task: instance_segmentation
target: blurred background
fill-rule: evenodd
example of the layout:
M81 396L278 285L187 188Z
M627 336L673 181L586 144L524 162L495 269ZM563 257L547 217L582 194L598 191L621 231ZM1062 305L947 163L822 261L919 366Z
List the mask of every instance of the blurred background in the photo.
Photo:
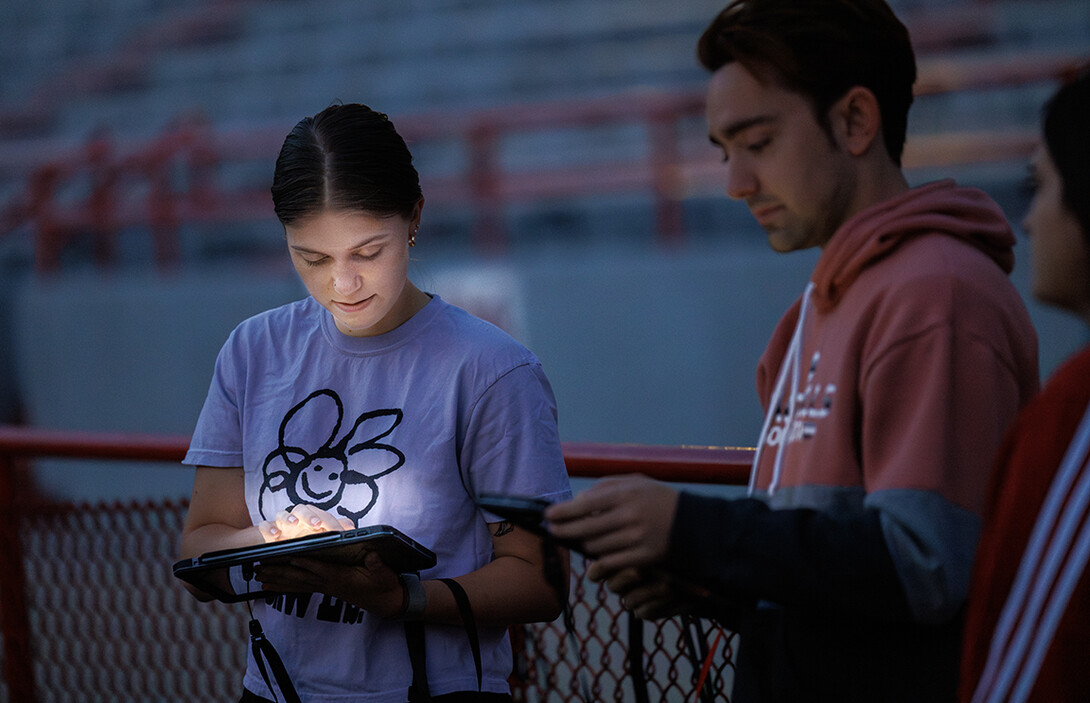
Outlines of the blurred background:
M189 434L207 391L216 353L231 329L246 316L305 295L289 265L267 191L280 142L296 121L337 101L362 102L389 114L413 150L427 200L412 275L418 285L497 323L538 353L555 388L564 441L747 447L755 441L761 418L754 388L754 366L780 313L801 293L817 254L775 255L746 210L726 198L703 118L704 73L695 60L695 40L725 0L188 0L53 0L0 2L0 421L55 429ZM1026 209L1025 162L1035 142L1040 107L1065 72L1090 56L1090 4L1083 0L894 0L891 4L911 30L921 68L917 102L911 112L906 167L914 185L948 175L988 191L1017 225ZM70 462L42 461L33 473L39 491L50 497L89 500L187 496L192 474L176 467L106 467L87 474ZM1085 326L1036 304L1028 295L1028 245L1021 240L1014 277L1039 328L1043 376L1085 340Z

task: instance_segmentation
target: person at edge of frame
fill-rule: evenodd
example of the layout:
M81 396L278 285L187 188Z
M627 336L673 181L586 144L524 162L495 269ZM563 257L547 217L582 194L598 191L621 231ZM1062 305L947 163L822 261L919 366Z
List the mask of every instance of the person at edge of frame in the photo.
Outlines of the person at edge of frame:
M967 702L1019 701L1065 703L1090 700L1090 668L1085 663L1090 647L1090 579L1086 567L1090 549L1090 344L1077 351L1054 371L1038 396L1020 413L997 455L995 476L970 586L963 651L960 699ZM1070 312L1090 325L1090 65L1086 66L1045 105L1042 140L1031 160L1032 203L1023 223L1031 245L1032 295L1042 302Z
M757 390L765 411L746 498L698 495L638 475L605 479L545 513L556 536L577 541L596 559L587 574L609 585L639 617L654 618L685 612L714 617L741 635L731 703L815 700L860 701L951 701L956 698L959 652L968 584L993 457L1006 427L1038 389L1037 340L1029 315L1007 274L1013 269L1015 237L1000 208L981 191L944 180L911 187L900 165L917 67L908 31L882 0L736 0L723 9L699 39L698 56L709 72L706 113L711 141L722 151L727 195L746 204L778 253L817 247L822 250L805 290L777 324L757 369Z

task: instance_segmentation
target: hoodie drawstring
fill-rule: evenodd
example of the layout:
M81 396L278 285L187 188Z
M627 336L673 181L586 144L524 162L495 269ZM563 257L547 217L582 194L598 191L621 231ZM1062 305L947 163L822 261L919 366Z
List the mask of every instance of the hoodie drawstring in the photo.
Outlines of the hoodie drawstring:
M791 425L795 416L796 401L799 391L799 381L801 364L803 332L814 284L811 280L807 285L802 296L799 314L789 346L780 366L773 393L770 397L765 419L763 423L748 482L747 495L753 495L756 489L758 469L764 448L781 400L785 384L790 374L790 390L786 417L784 423L784 429L778 445L772 476L767 493L771 496L778 486L781 474L784 451L789 437Z

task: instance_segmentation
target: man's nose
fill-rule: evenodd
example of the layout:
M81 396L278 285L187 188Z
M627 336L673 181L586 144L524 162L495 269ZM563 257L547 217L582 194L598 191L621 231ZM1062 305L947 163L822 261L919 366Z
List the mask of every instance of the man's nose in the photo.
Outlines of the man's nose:
M741 160L734 159L726 164L726 192L729 198L740 200L753 196L757 191L757 180L753 170Z

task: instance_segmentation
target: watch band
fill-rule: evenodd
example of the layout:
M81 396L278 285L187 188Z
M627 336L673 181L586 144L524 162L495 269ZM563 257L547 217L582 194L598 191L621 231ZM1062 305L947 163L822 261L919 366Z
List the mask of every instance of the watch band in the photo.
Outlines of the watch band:
M422 619L426 605L426 593L418 575L414 573L404 573L398 576L406 596L404 609L400 616L400 620L418 620Z

